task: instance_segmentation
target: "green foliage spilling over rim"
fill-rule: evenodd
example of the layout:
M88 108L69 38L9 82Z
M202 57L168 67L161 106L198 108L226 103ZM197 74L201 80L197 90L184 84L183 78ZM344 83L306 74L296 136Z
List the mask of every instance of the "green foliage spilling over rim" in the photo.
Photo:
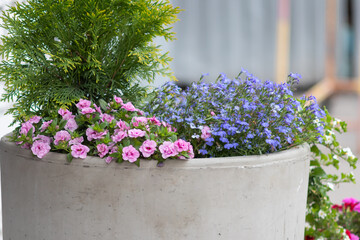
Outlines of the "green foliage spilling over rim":
M172 59L160 51L159 46L155 46L151 41L156 37L162 37L166 40L174 40L174 35L169 25L177 21L176 15L180 10L172 6L168 0L52 0L30 0L24 3L19 3L12 7L1 16L3 22L2 27L7 30L9 34L1 38L0 53L4 59L0 66L0 79L5 82L5 93L2 97L2 101L16 100L15 106L7 112L13 114L17 120L31 112L43 116L53 116L58 107L74 108L74 103L82 98L88 99L96 102L101 99L108 101L115 95L121 95L134 102L142 98L146 92L144 85L140 85L141 81L152 82L156 74L172 76L166 64Z

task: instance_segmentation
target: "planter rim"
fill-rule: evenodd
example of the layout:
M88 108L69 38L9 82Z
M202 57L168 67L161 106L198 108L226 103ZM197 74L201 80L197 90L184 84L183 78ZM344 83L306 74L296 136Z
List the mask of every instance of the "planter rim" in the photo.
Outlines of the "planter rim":
M29 149L24 149L9 140L9 136L13 133L9 133L1 138L0 145L0 152L12 152L14 155L26 160L35 161L42 163L58 164L81 167L96 167L105 168L128 169L135 169L140 170L152 168L160 169L163 168L192 168L196 169L203 168L231 168L235 167L242 168L257 168L275 164L288 164L289 162L300 161L304 161L310 153L310 148L308 142L290 149L268 154L243 156L242 156L207 158L196 158L187 160L171 159L165 161L163 167L157 167L157 160L141 159L140 167L125 161L120 164L112 161L109 165L101 158L94 156L89 156L84 159L73 159L71 163L67 162L65 154L53 152L49 152L44 158L40 159L33 155Z

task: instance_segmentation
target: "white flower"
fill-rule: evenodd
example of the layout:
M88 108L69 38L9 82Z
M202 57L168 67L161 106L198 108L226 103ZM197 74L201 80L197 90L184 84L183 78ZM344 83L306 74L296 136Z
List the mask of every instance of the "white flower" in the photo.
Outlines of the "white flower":
M333 131L329 130L327 130L326 133L326 135L333 136L331 135L335 135L335 133Z
M273 103L270 104L270 105L272 109L272 112L275 113L276 113L280 110L281 110L280 106Z
M198 139L200 136L196 134L194 134L193 133L192 138L194 138Z
M324 136L325 144L331 144L333 139L331 136L326 135Z
M319 118L315 118L315 120L313 120L313 124L314 122L317 126L321 126L321 122L320 122Z
M318 213L319 217L323 219L326 217L326 213L324 211L320 210Z
M344 148L342 149L344 153L347 158L355 158L355 156L352 152L350 148Z
M334 128L342 121L340 119L336 118L330 123L332 124L332 128Z
M345 233L343 233L343 239L346 240L351 240L347 234Z
M327 184L330 189L333 190L334 190L335 185L333 183L329 182Z

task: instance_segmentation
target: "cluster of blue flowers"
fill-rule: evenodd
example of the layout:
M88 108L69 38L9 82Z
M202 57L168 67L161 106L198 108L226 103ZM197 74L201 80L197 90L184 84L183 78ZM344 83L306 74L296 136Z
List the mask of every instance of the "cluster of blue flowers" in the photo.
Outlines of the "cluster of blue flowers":
M297 84L301 76L297 74L290 74L287 83L277 84L270 81L263 82L243 69L241 74L235 79L229 79L225 74L221 74L215 83L204 83L203 77L184 91L172 82L168 82L156 91L156 97L148 104L148 113L153 114L175 127L180 137L191 142L198 157L205 156L229 156L262 154L282 150L307 142L321 141L324 130L324 124L322 120L325 115L324 111L319 107L314 97L295 98L292 91L293 85ZM204 127L209 127L211 135L204 136Z

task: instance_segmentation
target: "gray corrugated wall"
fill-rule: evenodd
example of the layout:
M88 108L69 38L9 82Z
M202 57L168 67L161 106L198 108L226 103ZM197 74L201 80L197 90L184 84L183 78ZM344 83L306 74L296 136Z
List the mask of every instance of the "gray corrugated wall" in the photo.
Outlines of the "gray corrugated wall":
M321 80L324 75L324 71L325 51L326 47L325 42L325 22L326 0L293 0L291 3L291 25L290 60L289 71L300 73L303 77L303 82L306 84L311 84L311 82Z
M181 20L175 24L174 29L177 34L177 41L166 44L165 49L170 51L170 54L174 59L171 65L177 78L182 81L189 82L197 80L201 74L209 72L214 80L220 72L224 72L231 76L236 76L243 67L262 79L268 79L275 80L276 44L277 0L172 0L173 4L185 10L178 16ZM291 24L290 57L289 72L297 72L303 75L303 85L309 85L320 80L324 77L325 46L325 22L326 0L291 0ZM344 0L338 0L339 27L343 26L340 20L343 13ZM345 63L340 59L345 50L337 49L338 62L340 65ZM360 14L360 5L359 0L355 0L355 9ZM342 46L344 39L338 36L338 47ZM356 22L359 29L360 18L356 17Z

